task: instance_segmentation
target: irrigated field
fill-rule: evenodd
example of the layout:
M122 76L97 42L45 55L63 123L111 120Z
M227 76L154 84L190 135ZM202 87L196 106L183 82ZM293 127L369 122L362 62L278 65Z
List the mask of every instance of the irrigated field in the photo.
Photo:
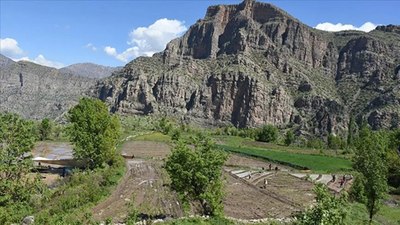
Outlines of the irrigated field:
M270 161L275 162L293 167L298 169L307 170L312 170L318 172L328 172L349 171L351 168L351 162L347 159L329 156L320 155L304 154L279 151L263 149L248 147L235 147L224 145L218 145L223 149L230 152L238 153L247 155Z

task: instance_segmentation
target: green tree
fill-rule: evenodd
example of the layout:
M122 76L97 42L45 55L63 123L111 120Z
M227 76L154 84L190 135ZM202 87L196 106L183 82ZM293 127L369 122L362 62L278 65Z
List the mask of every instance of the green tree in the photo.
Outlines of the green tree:
M365 181L364 177L359 174L356 174L354 181L349 192L349 196L351 200L359 202L365 204L367 201L365 193Z
M100 100L87 98L82 98L77 105L70 110L68 115L68 119L70 123L69 127L67 129L67 133L69 134L70 140L74 145L74 156L78 159L87 160L90 168L102 167L106 163L110 165L114 163L116 159L116 146L120 136L120 123L119 119L116 115L112 116L109 113L106 105L102 102Z
M22 193L22 190L28 182L28 178L25 175L29 172L32 167L32 161L29 157L25 157L27 153L29 153L33 147L35 142L34 127L33 123L25 120L14 114L0 114L0 190L0 206L10 201L21 201L28 197Z
M274 142L277 140L278 136L278 130L275 126L271 125L264 125L258 132L256 138L257 141L268 142Z
M37 179L33 179L34 177L28 175L33 165L29 154L33 147L35 142L35 131L33 122L25 120L14 114L4 114L0 113L0 224L19 223L22 217L27 215L31 211L30 201L37 189Z
M323 184L317 184L314 189L314 191L316 194L316 200L317 202L315 206L307 210L298 216L296 224L301 225L321 225L325 224L344 225L345 223L345 219L347 215L346 208L347 202L347 198L345 194L339 197L333 196Z
M348 129L347 144L348 146L352 146L354 143L355 134L357 129L356 124L354 120L354 118L355 117L351 116L349 122Z
M386 155L388 143L387 139L379 133L373 133L371 130L364 126L360 132L356 147L356 151L353 160L353 166L356 171L360 173L360 178L364 187L364 193L366 201L364 202L369 214L370 225L372 222L373 216L378 212L380 207L382 198L384 197L388 189L387 180L388 165L387 164Z
M158 127L157 125L158 131L159 131L164 134L167 135L172 129L173 128L171 123L166 117L162 117L158 122Z
M222 167L227 157L225 153L219 150L215 149L213 144L210 139L201 135L193 139L194 149L190 148L187 144L182 141L179 141L166 161L166 169L171 179L171 186L180 196L186 205L189 201L198 201L201 205L203 210L203 214L214 216L222 215L223 211L222 198L223 197L221 176L222 172Z
M39 139L42 141L47 140L49 139L53 129L53 125L49 119L48 118L44 118L39 125L39 130L38 128L39 134Z
M284 141L286 146L288 146L292 144L295 140L295 136L293 131L291 130L289 130L288 132L287 130Z
M340 137L332 134L331 133L328 137L328 146L331 150L332 149L336 150L341 148L342 146L342 141Z

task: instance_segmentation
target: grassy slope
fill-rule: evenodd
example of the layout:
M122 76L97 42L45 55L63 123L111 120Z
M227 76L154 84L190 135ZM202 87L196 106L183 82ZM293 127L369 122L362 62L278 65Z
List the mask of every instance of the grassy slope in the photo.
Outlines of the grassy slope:
M316 172L330 172L347 171L351 170L351 161L344 158L321 154L319 150L300 148L291 148L284 146L280 146L272 144L262 144L242 138L236 137L225 137L218 137L218 139L223 142L219 146L225 150L232 152L248 155L291 166L300 169L310 169ZM269 146L266 148L263 146Z

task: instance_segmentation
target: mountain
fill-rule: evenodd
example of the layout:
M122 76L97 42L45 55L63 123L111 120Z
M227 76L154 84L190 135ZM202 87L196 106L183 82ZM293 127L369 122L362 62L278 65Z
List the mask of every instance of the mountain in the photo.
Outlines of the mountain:
M0 68L5 68L15 63L13 60L1 54L0 55Z
M69 66L60 69L60 72L68 74L72 74L78 76L99 79L111 76L112 73L122 68L123 67L114 67L104 66L96 64L90 63L76 63L78 64L73 64Z
M182 37L171 41L163 52L156 54L152 57L140 57L129 63L121 70L110 77L99 82L94 91L97 97L107 102L111 106L111 111L126 114L166 114L175 116L184 120L189 119L211 124L230 123L238 127L259 126L266 123L273 124L283 128L293 127L299 134L324 136L331 134L343 134L347 132L350 118L354 117L359 125L365 120L375 129L400 127L400 27L395 25L381 26L370 32L350 31L332 33L314 29L302 23L282 10L270 4L247 0L237 5L219 5L209 7L204 19L198 20Z
M37 64L26 61L15 62L0 54L0 110L20 114L26 118L37 119L42 119L46 117L54 119L59 117L78 101L81 96L85 95L96 82L96 79L87 78L69 74L65 74L54 68L42 66Z

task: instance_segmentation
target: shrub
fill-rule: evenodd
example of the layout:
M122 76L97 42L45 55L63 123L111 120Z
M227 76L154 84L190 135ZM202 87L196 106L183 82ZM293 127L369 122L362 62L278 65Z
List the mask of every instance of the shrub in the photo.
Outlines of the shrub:
M321 139L315 138L311 138L313 139L308 140L306 146L309 148L319 149L323 149L325 148L325 144Z
M343 143L340 137L332 134L331 133L328 137L328 147L331 149L336 149L334 150L342 148Z
M257 132L256 139L257 141L268 142L274 142L277 140L278 136L278 129L272 125L265 125Z
M288 146L292 144L295 140L295 136L292 130L288 130L290 131L287 131L284 141L285 145Z

